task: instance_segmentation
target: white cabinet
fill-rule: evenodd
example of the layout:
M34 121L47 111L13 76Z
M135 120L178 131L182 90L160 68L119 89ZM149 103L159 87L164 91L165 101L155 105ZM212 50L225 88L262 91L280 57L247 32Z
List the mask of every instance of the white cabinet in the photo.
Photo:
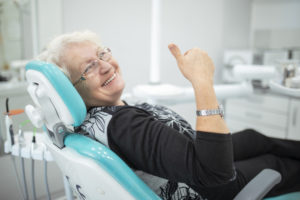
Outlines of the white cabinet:
M225 109L225 119L232 133L243 129L250 128L254 129L264 134L272 137L294 139L300 140L300 99L293 99L283 96L267 94L264 95L260 94L256 94L243 98L235 98L226 100Z
M300 99L291 99L290 106L290 110L288 118L288 129L287 138L290 139L296 140L300 140Z

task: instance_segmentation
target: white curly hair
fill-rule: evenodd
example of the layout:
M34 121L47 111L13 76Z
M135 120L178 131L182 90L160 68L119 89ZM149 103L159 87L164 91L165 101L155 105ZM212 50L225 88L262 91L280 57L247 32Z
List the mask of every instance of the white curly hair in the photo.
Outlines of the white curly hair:
M66 65L63 61L62 57L64 56L64 52L69 45L72 44L81 43L87 41L91 42L101 47L102 47L101 42L97 34L91 31L87 30L86 31L67 33L56 37L48 43L47 47L35 58L39 60L51 63L56 65L65 73L68 78L70 78L70 74Z

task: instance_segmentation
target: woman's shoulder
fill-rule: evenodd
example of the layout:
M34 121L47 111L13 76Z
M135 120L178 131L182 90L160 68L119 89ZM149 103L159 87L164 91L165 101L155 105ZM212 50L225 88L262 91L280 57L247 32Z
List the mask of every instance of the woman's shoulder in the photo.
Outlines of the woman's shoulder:
M113 120L113 127L118 127L117 131L118 130L122 130L122 127L125 127L133 121L138 118L142 117L144 119L152 115L143 110L134 106L126 105L122 106L105 106L93 107L88 110L86 117L83 123L77 129L78 132L83 132L88 133L89 137L95 139L108 147L108 133L111 127L110 125Z

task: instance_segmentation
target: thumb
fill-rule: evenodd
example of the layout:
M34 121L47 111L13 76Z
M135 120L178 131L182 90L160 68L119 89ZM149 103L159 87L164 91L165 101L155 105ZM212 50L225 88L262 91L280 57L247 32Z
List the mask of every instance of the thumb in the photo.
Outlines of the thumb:
M180 65L181 65L183 61L183 55L182 55L180 50L177 45L176 45L172 43L168 45L168 47L170 51L175 58L179 66Z

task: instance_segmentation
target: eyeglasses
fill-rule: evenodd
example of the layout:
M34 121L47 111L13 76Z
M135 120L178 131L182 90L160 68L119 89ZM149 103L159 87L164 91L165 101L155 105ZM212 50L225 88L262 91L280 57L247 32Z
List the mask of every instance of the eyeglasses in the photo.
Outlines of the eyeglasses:
M82 81L86 80L86 76L87 77L90 75L95 73L96 71L100 66L100 60L107 62L111 59L112 55L111 50L109 48L105 47L104 46L103 50L98 53L98 59L94 60L87 65L84 71L81 75L81 76L78 80L73 83L73 87L74 86Z

